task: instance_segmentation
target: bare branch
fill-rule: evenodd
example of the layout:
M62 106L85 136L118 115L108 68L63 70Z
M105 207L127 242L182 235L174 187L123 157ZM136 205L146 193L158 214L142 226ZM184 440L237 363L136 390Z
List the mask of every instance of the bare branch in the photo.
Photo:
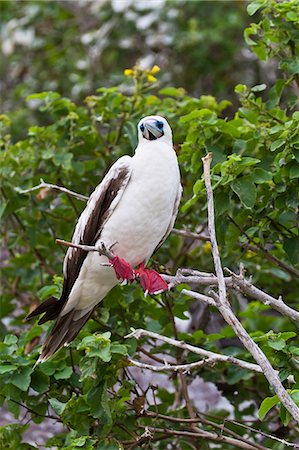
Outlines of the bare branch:
M101 255L105 256L109 259L113 259L115 255L109 249L108 250L103 242L95 246L91 246L82 244L75 244L71 242L65 241L60 239L56 239L56 243L57 243L63 246L81 249L88 252L92 251L93 252L97 252Z
M217 305L216 301L212 298L210 297L191 290L183 289L181 292L186 295L190 297L194 298L207 303L212 306L217 307Z
M21 194L25 194L30 192L44 188L46 188L50 189L57 190L70 195L82 201L87 201L89 197L86 196L75 192L68 189L64 187L44 182L44 180L40 178L40 184L29 189L23 190L22 191L19 187L15 188L17 192Z
M225 426L224 423L225 421L239 425L243 426L243 424L239 424L239 422L235 421L230 421L224 418L224 422L221 424L211 421L200 416L205 414L201 413L199 417L198 416L192 419L188 418L184 418L169 416L158 413L151 411L144 411L143 416L147 417L158 418L166 421L183 424L202 423L213 427L227 433L240 440L254 446L260 450L268 450L263 446L248 440L238 434ZM297 444L291 444L284 440L279 439L265 433L265 435L271 439L278 440L279 442L286 443L291 446L295 446ZM253 431L258 434L262 434L264 433L251 427L247 427Z
M142 363L133 359L129 358L128 357L128 361L133 365L140 368L150 370L155 372L170 371L175 371L173 372L181 371L184 373L188 372L191 370L201 367L205 365L210 365L215 363L216 361L212 358L203 359L203 360L187 364L185 364L173 365L166 362L165 363L164 365L159 366L155 366L150 364Z
M166 428L146 427L150 432L156 433L165 433L174 436L183 436L197 438L203 438L214 441L219 442L224 442L235 447L247 450L255 450L258 448L253 444L248 444L238 439L232 438L222 435L217 434L216 432L212 432L206 431L202 429L196 428L196 431L171 430ZM140 426L141 428L145 428L144 426Z
M228 272L232 277L232 283L233 287L238 286L242 292L246 295L250 297L258 300L265 304L270 306L277 311L295 321L299 322L299 312L284 303L281 297L277 299L266 293L253 285L250 281L246 280L242 274L238 275L226 268L224 270Z
M233 329L245 347L251 354L257 362L261 368L270 385L278 396L281 402L286 408L294 419L299 423L299 409L286 391L277 374L262 351L249 335L244 328L233 312L226 295L226 287L220 259L215 230L214 208L213 195L210 176L210 164L212 156L210 152L207 156L202 159L204 167L204 178L207 191L208 209L208 225L212 247L212 252L216 274L218 281L219 303L218 308L224 319Z
M242 274L238 275L226 268L224 270L232 276L224 278L226 288L234 289L240 291L248 297L258 300L266 305L270 306L278 312L294 321L299 322L299 312L284 303L281 297L277 299L256 287L248 280L246 280ZM180 284L189 284L201 286L217 286L218 282L217 278L214 274L199 272L193 270L189 271L188 269L179 269L176 275L172 276L163 274L162 276L165 281L169 283L170 287L174 287ZM215 300L196 292L184 289L182 292L187 295L209 303L214 306ZM186 272L186 276L182 274Z
M136 329L129 334L124 338L135 338L138 340L140 337L145 336L160 340L169 344L175 347L181 348L190 352L204 356L202 357L213 359L214 362L220 362L231 363L245 369L259 373L262 373L262 369L258 365L244 361L234 357L215 353L201 348L199 347L188 344L183 341L179 341L153 332L142 329Z
M211 239L207 236L197 233L188 230L178 229L174 228L173 230L172 228L172 233L175 234L188 238L191 238L195 240L198 240L206 242L210 240Z

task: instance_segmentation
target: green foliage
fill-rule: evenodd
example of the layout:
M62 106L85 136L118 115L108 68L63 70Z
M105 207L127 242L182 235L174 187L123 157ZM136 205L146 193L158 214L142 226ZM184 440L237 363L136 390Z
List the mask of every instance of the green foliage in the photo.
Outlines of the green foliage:
M125 339L131 328L144 328L206 348L250 361L250 355L237 345L229 328L220 326L212 335L206 328L179 332L175 327L175 318L185 319L192 302L178 290L153 298L145 298L137 285L115 288L107 297L73 343L49 360L34 367L43 337L50 325L24 324L23 319L31 306L52 295L59 296L61 284L62 251L54 242L56 237L69 240L77 217L85 203L47 188L21 195L20 191L38 185L42 179L88 196L102 177L107 167L124 154L132 154L137 143L136 124L142 116L155 113L165 115L173 128L184 184L184 196L176 226L194 231L207 225L206 202L201 159L208 151L213 153L212 178L215 198L217 233L223 264L236 271L241 261L255 284L294 307L298 293L299 254L298 241L299 114L294 110L293 85L298 82L295 68L296 56L292 49L296 40L298 12L294 1L278 2L255 1L247 7L249 14L259 13L260 23L251 25L245 32L246 40L261 60L274 57L280 62L280 73L272 87L260 84L250 88L240 83L235 87L240 102L232 117L225 114L230 101L218 101L211 95L190 97L184 89L167 86L159 90L151 77L157 72L135 68L129 69L119 85L99 89L79 103L63 95L67 88L28 95L27 104L36 120L19 134L19 114L0 115L2 193L1 214L6 223L4 234L3 295L0 314L0 398L18 421L22 405L27 409L33 421L39 424L47 417L62 422L65 431L47 441L47 446L61 449L110 450L124 448L122 443L142 434L146 426L153 425L151 418L140 415L135 403L143 399L143 393L130 368L128 358L144 347L146 340ZM298 365L297 327L284 317L272 314L268 307L255 301L243 306L233 294L230 299L244 326L264 351L293 397L298 402ZM259 406L259 428L266 432L283 424L288 430L290 441L296 430L289 424L290 418L262 376L228 364L220 364L214 367L204 366L200 371L201 378L215 383L233 406L236 419L241 421L245 413L243 407L245 401L252 401L247 414L255 415ZM150 263L163 271L167 267L173 274L178 267L193 267L209 271L213 270L209 245L193 244L173 234ZM178 377L169 375L167 388L149 389L154 397L144 406L147 411L182 418L189 417L185 407L176 408L174 392L178 392ZM36 448L21 441L26 426L14 424L0 428L0 445L4 448ZM147 341L146 352L182 358L184 363L195 362L194 354L178 355L171 346L157 342L153 347ZM200 31L195 21L188 23L193 41L198 42ZM174 438L161 439L151 443L154 449L164 449ZM169 423L158 417L154 423L157 428L170 427ZM192 448L189 439L181 437L179 443L180 448ZM241 437L249 432L244 428L230 425ZM280 450L279 444L266 440L263 445ZM199 373L193 372L186 378L189 384ZM280 420L274 411L274 407L280 409Z

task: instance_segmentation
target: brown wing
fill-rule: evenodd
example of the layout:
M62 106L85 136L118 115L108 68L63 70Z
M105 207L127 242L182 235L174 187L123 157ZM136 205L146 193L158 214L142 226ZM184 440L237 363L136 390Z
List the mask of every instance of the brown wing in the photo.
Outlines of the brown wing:
M89 198L87 205L80 217L77 224L73 235L72 242L78 244L94 245L100 234L105 223L112 213L118 203L131 176L130 156L125 156L121 158L112 166L107 174ZM27 317L28 320L44 312L47 312L39 321L40 324L53 319L57 318L66 302L73 286L80 272L83 263L88 253L80 249L73 248L69 248L65 256L63 269L64 273L64 281L62 294L59 300L52 297L41 304L31 313Z

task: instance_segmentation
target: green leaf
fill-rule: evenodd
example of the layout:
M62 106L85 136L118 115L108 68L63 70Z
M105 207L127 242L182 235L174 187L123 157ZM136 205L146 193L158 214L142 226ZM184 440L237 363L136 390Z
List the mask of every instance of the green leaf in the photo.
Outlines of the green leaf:
M280 417L282 422L285 427L287 427L291 419L291 415L290 414L283 405L281 405L280 412Z
M298 237L293 237L288 239L284 242L283 247L288 256L288 257L292 264L299 264L299 237L297 236Z
M235 92L239 94L244 93L247 91L247 86L242 84L238 84L237 86L236 84L234 91L235 89Z
M270 172L260 168L255 168L251 176L252 176L253 181L258 184L266 183L272 180L273 176L274 175Z
M251 91L254 92L260 92L264 91L267 87L267 85L265 84L258 84L260 85L256 85L251 88Z
M262 41L261 41L254 45L252 49L256 54L260 60L265 61L267 60L267 48Z
M8 204L8 202L4 201L0 201L0 219L1 219L3 215Z
M34 390L40 394L46 392L49 386L49 382L50 380L49 376L48 376L40 370L36 369L32 374L31 379L31 386Z
M69 379L73 372L73 371L72 367L68 366L62 370L54 374L54 378L57 380L62 379Z
M25 367L18 373L14 374L11 378L11 383L23 391L27 391L30 385L32 369L31 367Z
M94 386L90 389L87 395L87 402L90 406L90 410L93 417L102 420L109 428L112 423L111 412L109 406L109 398L107 392L107 387L106 383L99 383L95 382Z
M270 149L272 152L276 150L285 144L286 141L283 139L279 139L275 141L271 144Z
M264 4L266 2L263 0L255 0L247 6L247 11L250 16L254 15Z
M175 97L177 98L184 97L186 91L182 88L166 87L168 88L164 88L159 91L159 94L169 96Z
M279 351L280 350L282 350L286 345L285 340L281 338L270 338L268 341L268 345L272 348Z
M299 178L299 164L298 164L295 162L293 162L290 168L289 173L290 179L294 179Z
M8 373L11 372L15 371L18 367L12 364L2 364L4 365L0 365L0 374Z
M259 409L258 414L259 419L262 421L266 415L270 410L271 409L280 402L280 401L277 395L274 396L265 398L262 402Z
M18 342L18 338L14 335L13 335L10 334L5 336L4 343L9 346L11 346L17 343Z
M124 356L127 355L128 351L127 352L127 347L124 345L116 343L112 343L111 346L111 353L114 353L124 355Z
M67 404L62 402L61 402L55 398L51 398L50 400L49 398L49 402L54 411L60 416L64 411Z
M64 152L60 152L55 154L53 160L55 165L59 166L63 166L64 169L69 170L71 169L71 162L73 158L73 154L67 152L63 153Z
M244 177L236 179L232 182L231 187L232 189L238 196L243 205L247 208L251 208L255 205L257 193L256 192L256 187L251 178L249 177Z
M57 296L59 291L59 290L58 286L54 285L46 285L48 286L44 286L38 291L38 295L39 297L42 301L52 296Z
M293 354L297 356L299 356L299 347L297 347L293 345L292 345L288 347L288 350Z

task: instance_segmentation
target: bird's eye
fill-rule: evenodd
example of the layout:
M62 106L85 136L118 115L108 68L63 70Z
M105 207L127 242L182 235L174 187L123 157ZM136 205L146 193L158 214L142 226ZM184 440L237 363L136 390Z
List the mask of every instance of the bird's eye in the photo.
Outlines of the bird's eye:
M156 124L157 128L161 130L162 130L164 125L162 121L157 121Z
M144 132L144 125L142 124L141 123L140 128L141 132Z

